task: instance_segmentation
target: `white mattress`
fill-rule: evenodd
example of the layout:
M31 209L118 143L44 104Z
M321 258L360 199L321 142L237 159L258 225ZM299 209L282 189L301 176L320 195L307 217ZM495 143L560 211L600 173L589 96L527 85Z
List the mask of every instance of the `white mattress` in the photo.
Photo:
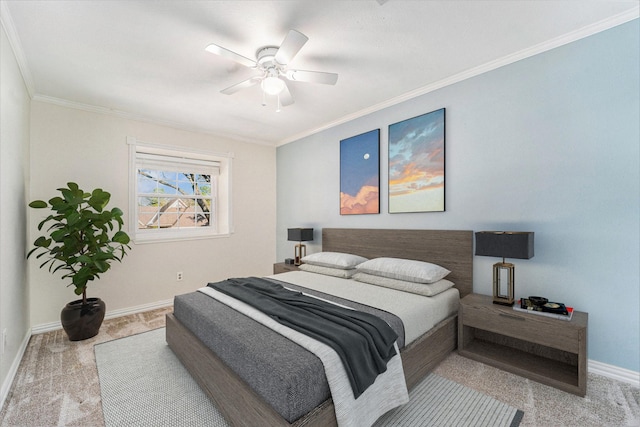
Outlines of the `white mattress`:
M273 279L305 287L378 308L396 315L403 321L405 329L405 346L407 345L439 323L457 312L459 304L459 292L455 287L435 296L427 297L368 284L350 279L346 279L314 273L301 271L294 271L268 276Z

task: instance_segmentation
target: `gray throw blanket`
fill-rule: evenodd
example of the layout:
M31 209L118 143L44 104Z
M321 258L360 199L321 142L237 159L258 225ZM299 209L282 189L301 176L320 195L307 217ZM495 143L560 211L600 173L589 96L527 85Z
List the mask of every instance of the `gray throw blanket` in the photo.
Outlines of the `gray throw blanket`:
M280 323L309 336L333 348L341 359L356 398L373 383L378 375L386 371L387 362L396 354L394 343L398 337L388 324L376 316L342 307L286 289L280 285L257 277L228 279L221 282L207 284L212 288L251 305Z

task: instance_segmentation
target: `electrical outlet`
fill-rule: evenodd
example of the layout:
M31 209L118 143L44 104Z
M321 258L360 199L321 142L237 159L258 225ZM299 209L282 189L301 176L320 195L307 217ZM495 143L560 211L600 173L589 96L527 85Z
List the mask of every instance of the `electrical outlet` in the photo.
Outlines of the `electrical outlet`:
M177 272L176 275L176 280L178 281L182 281L183 279L183 272Z

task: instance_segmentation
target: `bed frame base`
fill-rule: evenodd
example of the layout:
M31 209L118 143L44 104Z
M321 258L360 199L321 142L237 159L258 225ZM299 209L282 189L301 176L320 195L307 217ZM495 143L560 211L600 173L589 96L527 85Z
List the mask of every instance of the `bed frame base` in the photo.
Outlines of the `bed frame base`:
M166 314L166 340L170 347L200 387L220 411L230 425L235 426L261 425L298 427L307 426L337 426L334 406L330 398L316 408L293 423L289 423L258 395L214 353L208 348L172 314ZM440 323L430 331L412 343L401 351L405 379L409 391L455 349L457 341L457 316L453 316Z

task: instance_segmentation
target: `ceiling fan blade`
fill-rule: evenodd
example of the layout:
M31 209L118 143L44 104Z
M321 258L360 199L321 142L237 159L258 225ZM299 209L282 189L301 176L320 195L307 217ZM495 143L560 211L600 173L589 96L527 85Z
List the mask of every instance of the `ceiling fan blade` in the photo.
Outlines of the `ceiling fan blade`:
M261 81L263 77L253 77L239 83L222 90L220 92L225 94L230 95L240 90L253 86Z
M301 33L295 30L290 30L289 32L283 41L275 55L275 59L279 64L284 65L288 64L308 40L308 37Z
M214 44L210 44L204 49L208 52L222 56L235 61L239 63L248 67L256 67L256 61L252 60L234 52L220 46Z
M286 84L283 90L279 95L280 101L281 106L286 106L290 105L294 103L294 99Z
M316 83L332 85L335 85L338 79L338 74L334 73L321 72L315 71L293 70L287 70L285 74L286 78L292 81L296 81Z

